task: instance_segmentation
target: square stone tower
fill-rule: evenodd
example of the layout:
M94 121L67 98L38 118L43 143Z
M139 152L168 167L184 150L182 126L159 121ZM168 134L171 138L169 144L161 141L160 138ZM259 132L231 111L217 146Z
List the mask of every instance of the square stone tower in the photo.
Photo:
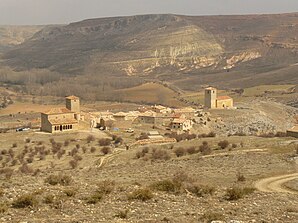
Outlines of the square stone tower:
M70 110L71 112L80 113L80 99L78 97L74 96L69 96L67 97L66 98L66 108Z
M217 89L215 88L210 87L205 89L205 107L207 108L214 109L218 106L216 104L217 96Z

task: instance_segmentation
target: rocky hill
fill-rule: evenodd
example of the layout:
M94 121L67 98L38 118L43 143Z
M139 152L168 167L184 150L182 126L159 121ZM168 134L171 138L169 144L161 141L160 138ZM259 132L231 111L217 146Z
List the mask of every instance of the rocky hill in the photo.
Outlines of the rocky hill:
M7 50L15 46L23 43L27 40L31 38L34 34L41 30L45 26L0 26L0 52Z
M3 64L20 69L42 68L69 74L91 74L105 76L111 75L120 76L140 76L152 79L156 78L173 82L181 88L191 89L195 86L206 84L222 85L228 87L244 87L258 84L291 83L298 83L297 71L298 53L298 41L296 37L298 33L298 13L291 14L235 16L205 16L195 17L175 15L146 15L126 17L92 19L63 26L47 27L38 32L31 38L3 55Z

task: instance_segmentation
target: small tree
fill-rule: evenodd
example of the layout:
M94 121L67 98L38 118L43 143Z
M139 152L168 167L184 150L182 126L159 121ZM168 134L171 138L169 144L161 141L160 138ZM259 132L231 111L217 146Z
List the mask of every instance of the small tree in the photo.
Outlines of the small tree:
M220 141L218 144L218 146L222 149L224 149L228 147L229 146L229 142L226 140L222 140L224 141Z

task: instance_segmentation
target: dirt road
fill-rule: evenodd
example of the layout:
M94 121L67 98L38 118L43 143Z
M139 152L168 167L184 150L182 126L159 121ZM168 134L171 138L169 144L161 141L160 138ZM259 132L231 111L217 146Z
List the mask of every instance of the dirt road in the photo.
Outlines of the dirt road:
M284 175L262 179L258 181L255 183L255 187L260 191L265 192L272 192L285 193L298 194L298 191L295 191L290 189L283 186L286 182L296 179L298 179L298 173L294 173L292 174Z

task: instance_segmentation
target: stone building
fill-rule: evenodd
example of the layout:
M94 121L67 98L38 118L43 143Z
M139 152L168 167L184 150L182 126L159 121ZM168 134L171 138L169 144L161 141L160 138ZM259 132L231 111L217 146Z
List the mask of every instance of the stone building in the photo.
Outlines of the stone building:
M78 121L75 117L75 113L66 108L54 108L46 112L42 113L41 114L41 131L50 133L61 132L77 130L78 128Z
M231 97L227 96L217 96L217 89L212 87L210 87L205 89L205 107L211 109L225 109L234 108L233 104L233 100Z
M298 138L298 125L295 126L291 128L292 129L287 130L287 135L291 137L295 137Z
M51 133L78 130L79 120L81 120L80 111L80 101L78 97L74 96L68 96L70 97L66 97L66 108L54 108L46 112L41 113L41 131Z
M192 127L192 121L188 119L182 118L176 118L172 121L171 125L171 129L177 131L189 131Z

